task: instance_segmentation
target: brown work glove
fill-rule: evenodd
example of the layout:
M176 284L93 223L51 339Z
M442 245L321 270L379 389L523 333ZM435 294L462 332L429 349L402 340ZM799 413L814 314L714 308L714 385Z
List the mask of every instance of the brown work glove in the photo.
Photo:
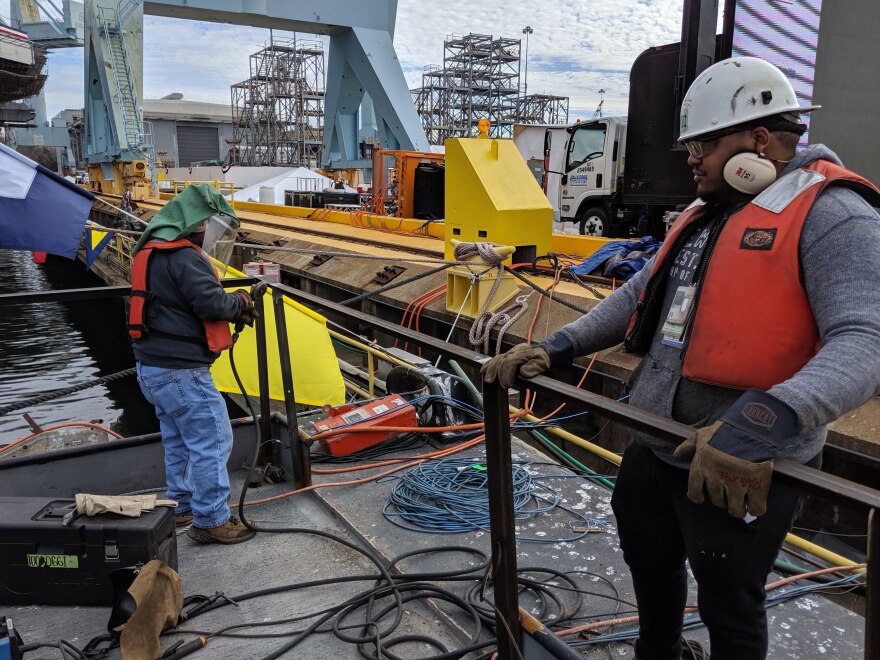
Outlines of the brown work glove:
M245 289L239 289L232 292L232 294L241 299L243 305L242 310L239 315L234 321L238 323L243 323L252 327L258 314L250 294Z
M548 370L551 365L550 353L543 347L523 343L515 346L505 353L494 357L482 365L481 370L484 382L492 383L497 379L503 388L512 387L518 374L524 378L532 378Z
M782 400L762 390L750 389L744 392L721 416L713 425L698 430L695 436L686 441L676 449L675 456L679 458L693 457L688 484L688 498L695 503L703 503L703 486L708 491L712 503L727 510L732 516L743 518L747 512L757 517L765 513L773 468L773 460L782 448L796 441L800 436L800 423L796 411Z
M718 421L710 426L699 429L695 435L678 446L674 453L676 458L685 459L693 457L689 474L687 496L693 502L698 504L704 502L704 486L713 505L726 509L731 516L742 518L748 513L756 517L765 514L773 467L773 460L753 462L733 456L710 445L710 440L726 422Z

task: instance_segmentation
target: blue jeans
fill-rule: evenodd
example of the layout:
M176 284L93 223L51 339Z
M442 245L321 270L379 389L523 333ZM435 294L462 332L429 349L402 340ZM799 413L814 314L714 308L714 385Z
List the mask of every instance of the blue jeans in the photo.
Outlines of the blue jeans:
M177 514L192 510L194 526L202 528L217 527L230 519L228 503L230 488L227 463L232 447L232 431L225 403L213 382L209 368L173 369L148 366L137 362L137 378L145 398L154 406L160 425L165 460L167 496L178 502Z

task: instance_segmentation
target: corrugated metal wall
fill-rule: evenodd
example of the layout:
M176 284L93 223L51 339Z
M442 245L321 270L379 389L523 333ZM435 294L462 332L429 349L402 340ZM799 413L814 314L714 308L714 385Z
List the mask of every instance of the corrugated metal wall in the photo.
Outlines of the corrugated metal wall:
M194 162L217 159L221 158L219 140L219 130L217 126L177 123L177 142L178 162L181 167L188 167Z

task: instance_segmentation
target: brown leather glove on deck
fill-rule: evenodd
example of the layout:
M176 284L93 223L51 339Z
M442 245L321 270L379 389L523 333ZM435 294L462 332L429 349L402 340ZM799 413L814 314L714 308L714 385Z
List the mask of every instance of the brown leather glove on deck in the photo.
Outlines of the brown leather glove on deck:
M484 363L481 368L481 372L484 382L492 383L497 379L503 388L512 388L517 376L525 378L532 378L550 369L551 361L549 352L543 347L523 343L515 346L505 353L497 356Z

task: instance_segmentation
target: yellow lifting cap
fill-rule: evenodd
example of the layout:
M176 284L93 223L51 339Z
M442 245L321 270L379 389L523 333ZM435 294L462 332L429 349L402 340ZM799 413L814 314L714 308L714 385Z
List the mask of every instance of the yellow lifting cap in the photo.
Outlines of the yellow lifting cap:
M488 134L491 127L490 121L486 117L479 119L478 126L478 138L488 138Z

